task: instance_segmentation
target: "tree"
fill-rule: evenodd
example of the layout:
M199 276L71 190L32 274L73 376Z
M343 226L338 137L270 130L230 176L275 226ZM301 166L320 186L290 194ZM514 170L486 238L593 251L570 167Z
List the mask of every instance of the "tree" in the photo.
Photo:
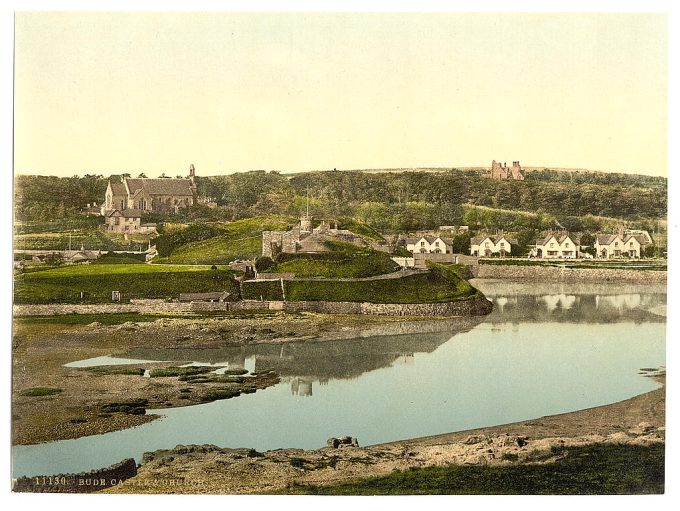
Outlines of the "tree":
M139 178L147 178L146 174L142 172L143 173L141 173L136 177ZM128 176L129 178L129 175Z

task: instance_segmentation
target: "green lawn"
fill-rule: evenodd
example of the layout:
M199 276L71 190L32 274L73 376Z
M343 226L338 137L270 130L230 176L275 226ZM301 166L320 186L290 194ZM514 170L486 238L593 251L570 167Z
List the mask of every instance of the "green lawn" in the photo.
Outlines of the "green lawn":
M639 446L610 444L598 444L581 447L556 450L555 454L567 453L565 457L553 463L543 464L520 464L509 466L464 466L458 465L417 469L406 471L396 471L386 476L363 479L357 481L325 486L292 485L285 493L321 494L330 495L399 495L432 494L481 495L514 494L533 495L660 494L664 493L664 445Z
M93 264L69 266L43 271L17 275L15 280L14 299L16 303L99 303L111 301L111 291L121 291L124 302L133 298L177 298L179 293L188 292L226 291L238 294L238 288L231 271L223 269L212 270L207 266L183 266L132 264ZM81 290L84 294L84 299L80 298Z
M235 259L253 259L262 253L262 232L266 230L287 230L294 224L294 218L282 216L269 216L249 218L228 223L210 224L218 228L218 234L203 240L193 241L179 245L173 249L169 256L155 259L156 263L185 264L225 264ZM180 233L173 233L173 236L180 236Z
M369 248L359 247L350 243L334 242L326 242L332 252L325 252L309 254L280 254L277 258L277 264L266 271L273 272L293 272L298 278L313 277L340 278L358 278L369 277L393 272L399 269L399 265L392 261L391 255Z
M411 275L402 278L365 281L313 280L298 280L284 281L286 301L336 301L382 303L436 303L463 300L478 296L479 292L475 289L461 276L462 267L430 264L430 273ZM242 292L243 298L251 299L282 300L280 281L268 282L246 281L243 285Z

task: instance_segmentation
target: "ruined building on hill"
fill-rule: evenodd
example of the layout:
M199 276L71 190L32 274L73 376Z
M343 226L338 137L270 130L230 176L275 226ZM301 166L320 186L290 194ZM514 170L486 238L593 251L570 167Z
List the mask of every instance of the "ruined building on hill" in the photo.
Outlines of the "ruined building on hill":
M307 253L326 252L331 250L325 244L329 241L334 241L350 243L360 246L371 247L381 250L383 244L366 240L361 236L346 229L339 229L337 223L331 224L323 221L317 227L313 227L313 218L307 214L300 217L300 222L289 231L262 231L262 256L273 257L280 253ZM385 244L385 251L390 250Z
M483 174L483 177L498 180L524 180L525 177L519 161L512 161L512 167L507 167L506 163L497 162L493 159L491 170L489 174Z

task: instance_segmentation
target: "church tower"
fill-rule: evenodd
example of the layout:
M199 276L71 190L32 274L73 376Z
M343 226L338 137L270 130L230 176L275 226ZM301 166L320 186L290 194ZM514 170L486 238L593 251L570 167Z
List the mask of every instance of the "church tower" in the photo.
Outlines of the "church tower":
M188 179L190 180L192 193L194 197L194 203L195 203L197 196L197 188L196 181L195 168L194 164L190 164L189 170L189 174Z

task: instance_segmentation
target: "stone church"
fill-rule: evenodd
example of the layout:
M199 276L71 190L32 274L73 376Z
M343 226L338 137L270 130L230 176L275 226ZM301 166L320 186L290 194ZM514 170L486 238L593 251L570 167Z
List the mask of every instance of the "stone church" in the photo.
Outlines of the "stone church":
M131 178L123 177L120 182L109 181L102 210L102 215L107 216L115 210L122 212L129 209L134 210L156 212L176 212L180 209L195 204L197 200L197 189L195 179L195 167L191 164L188 178Z

